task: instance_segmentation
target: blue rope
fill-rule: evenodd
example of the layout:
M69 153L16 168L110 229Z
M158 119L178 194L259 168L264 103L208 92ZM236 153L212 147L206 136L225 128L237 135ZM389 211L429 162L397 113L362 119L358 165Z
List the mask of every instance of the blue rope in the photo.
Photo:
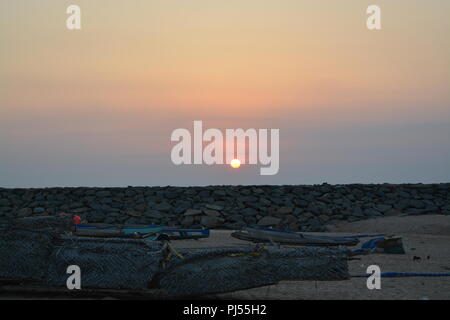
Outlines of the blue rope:
M381 277L387 277L385 278L392 277L446 277L450 276L450 273L418 273L398 272L385 272L380 274ZM351 277L368 277L374 274L362 274L360 275L351 275Z

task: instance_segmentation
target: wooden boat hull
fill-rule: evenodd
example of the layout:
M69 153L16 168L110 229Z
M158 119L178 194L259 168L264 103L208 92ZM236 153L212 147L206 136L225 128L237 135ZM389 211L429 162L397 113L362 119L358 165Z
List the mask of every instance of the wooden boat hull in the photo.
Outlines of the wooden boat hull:
M347 246L352 246L357 244L359 240L355 238L338 238L317 236L308 234L289 232L285 232L276 230L272 230L252 228L244 228L243 230L232 233L232 236L238 239L260 243L275 243L293 245L334 246L344 245Z

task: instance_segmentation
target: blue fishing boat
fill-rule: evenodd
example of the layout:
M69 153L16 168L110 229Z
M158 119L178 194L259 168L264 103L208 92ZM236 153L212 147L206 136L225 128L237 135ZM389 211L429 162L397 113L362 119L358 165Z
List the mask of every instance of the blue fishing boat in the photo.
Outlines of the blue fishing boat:
M195 239L208 238L210 234L210 231L206 229L187 229L169 228L163 225L120 225L98 224L80 224L75 226L75 235L79 236L102 237L136 238L144 238L150 240L176 240Z
M75 226L75 230L74 234L77 236L104 237L132 238L148 238L156 240L161 232L165 227L161 225L149 225L145 226L139 225L119 225L97 224L81 224Z
M210 236L210 230L208 229L173 229L167 228L162 230L162 233L167 235L168 236L170 240L176 240L193 239L198 240L196 239L207 238Z

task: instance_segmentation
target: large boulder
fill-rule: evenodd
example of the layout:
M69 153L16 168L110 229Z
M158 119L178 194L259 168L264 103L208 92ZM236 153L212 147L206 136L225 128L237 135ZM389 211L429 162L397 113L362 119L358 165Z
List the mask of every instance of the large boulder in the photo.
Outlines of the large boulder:
M225 222L225 220L221 218L217 217L206 216L202 216L200 222L202 225L208 228L214 228L219 226Z
M267 216L262 218L257 222L258 226L277 226L282 220L282 219L271 216Z

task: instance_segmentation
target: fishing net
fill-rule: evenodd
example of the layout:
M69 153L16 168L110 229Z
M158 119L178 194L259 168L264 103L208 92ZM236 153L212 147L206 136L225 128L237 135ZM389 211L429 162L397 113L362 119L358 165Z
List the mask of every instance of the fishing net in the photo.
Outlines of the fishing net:
M70 219L61 217L34 217L24 219L4 220L0 221L0 279L15 281L42 281L46 276L47 267L52 248L52 244L58 235L70 230Z
M160 288L168 297L196 296L237 290L273 284L282 280L340 280L349 278L345 248L302 247L290 248L266 247L258 245L254 247L225 247L175 250L167 243L142 239L100 238L78 237L71 235L70 222L63 218L44 219L33 219L28 218L12 223L0 223L0 281L11 280L22 283L34 283L42 286L65 287L69 275L66 271L71 264L81 267L81 288L116 289L141 290L151 287Z
M159 274L159 286L171 296L178 296L201 295L213 293L227 292L273 284L283 280L343 280L349 278L345 248L324 248L312 247L290 248L265 248L261 247L247 248L228 247L224 248L188 249L179 250L185 259L174 259L167 269Z
M47 275L47 284L53 286L65 286L68 277L66 270L69 265L78 265L81 270L81 287L86 288L129 289L146 289L154 275L159 271L161 256L162 243L155 241L150 241L130 239L118 239L110 238L106 239L73 237L67 237L57 241L54 245L50 257L50 262Z

